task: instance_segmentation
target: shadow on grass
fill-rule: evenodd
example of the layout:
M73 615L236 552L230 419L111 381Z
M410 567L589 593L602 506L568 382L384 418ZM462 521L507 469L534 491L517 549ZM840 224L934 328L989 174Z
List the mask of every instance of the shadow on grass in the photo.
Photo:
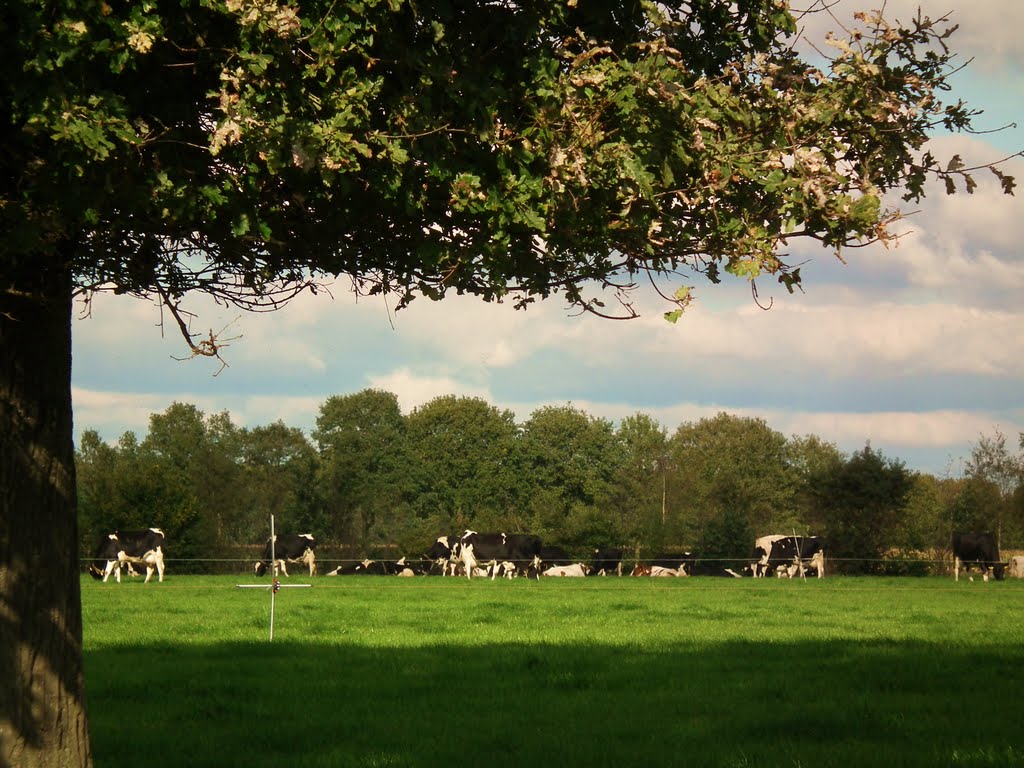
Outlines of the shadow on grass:
M371 649L364 646L277 643L269 644L115 646L86 653L89 710L96 766L280 768L398 766L706 766L1003 766L1024 764L1024 734L1019 709L1024 653L1022 646L962 649L910 643L732 643L710 646L680 645L648 650L600 645L501 645Z

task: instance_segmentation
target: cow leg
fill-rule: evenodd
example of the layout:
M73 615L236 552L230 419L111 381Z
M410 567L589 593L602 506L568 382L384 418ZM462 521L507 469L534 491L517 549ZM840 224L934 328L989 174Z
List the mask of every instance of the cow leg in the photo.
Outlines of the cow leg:
M467 579L471 580L473 570L478 564L474 554L474 548L472 544L462 547L461 557L466 571Z
M314 575L316 569L315 566L315 555L312 549L306 548L300 558L293 562L302 562L308 566L310 578Z
M955 581L959 581L959 574L961 562L959 557L955 556L954 559L954 571Z

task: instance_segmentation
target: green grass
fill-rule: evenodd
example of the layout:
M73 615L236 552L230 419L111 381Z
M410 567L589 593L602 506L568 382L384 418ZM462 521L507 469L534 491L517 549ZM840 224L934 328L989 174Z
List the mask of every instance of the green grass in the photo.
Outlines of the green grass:
M266 591L234 589L251 577L169 577L164 584L82 582L88 705L96 766L296 768L395 766L814 766L1024 766L1024 724L1018 708L1024 673L1021 623L1024 582L954 584L951 579L836 578L803 582L717 579L606 579L494 582L462 579L373 577L315 578L313 588L278 592L274 643L268 643L269 597Z

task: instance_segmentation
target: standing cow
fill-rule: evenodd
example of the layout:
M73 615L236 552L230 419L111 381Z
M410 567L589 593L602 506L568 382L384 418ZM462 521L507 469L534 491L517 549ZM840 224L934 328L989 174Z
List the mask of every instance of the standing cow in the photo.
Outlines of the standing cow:
M274 561L274 576L279 571L287 578L286 562L296 563L300 562L307 565L309 569L309 575L313 576L316 570L314 550L316 546L315 537L310 533L305 534L278 534L267 541L262 559L255 564L254 571L256 576L261 576L269 569L272 557Z
M111 572L115 572L116 581L120 583L122 566L132 563L145 565L146 569L145 583L149 582L154 571L158 572L158 581L162 582L164 578L164 556L165 536L161 529L153 528L140 530L116 531L103 535L94 555L94 561L87 570L96 578L106 582Z
M492 581L496 577L498 563L513 562L519 571L527 572L531 568L539 573L542 544L540 537L531 534L483 533L467 530L453 549L453 556L462 561L467 577L471 579L475 569L479 567L489 569L492 575Z
M954 571L956 582L959 578L959 572L962 564L965 573L969 573L971 566L976 566L981 570L984 581L988 582L990 569L997 581L1004 580L1005 566L1000 560L999 550L993 533L985 532L983 533L956 533L953 537Z
M430 572L434 572L434 567L440 568L443 576L450 575L454 576L456 571L456 554L458 542L458 535L444 535L437 538L428 550L422 557L430 563Z
M603 576L614 573L620 577L622 574L622 564L623 550L620 548L599 548L594 550L589 575L596 575Z
M768 535L756 539L752 557L756 560L749 567L756 578L770 575L785 576L805 575L809 570L819 578L824 578L824 542L818 536Z

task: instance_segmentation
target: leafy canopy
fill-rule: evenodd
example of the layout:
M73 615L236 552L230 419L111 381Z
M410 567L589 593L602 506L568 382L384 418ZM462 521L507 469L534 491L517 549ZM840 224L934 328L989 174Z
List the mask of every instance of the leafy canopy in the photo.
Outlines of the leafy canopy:
M939 100L952 69L947 24L920 17L897 25L874 13L857 15L857 29L830 40L829 56L805 60L792 46L798 22L784 0L692 0L684 3L554 0L419 0L149 0L111 4L14 0L4 13L9 53L0 69L10 117L4 126L3 253L5 269L32 270L54 253L71 266L76 290L158 295L186 329L177 308L184 294L197 289L248 308L274 308L300 291L346 275L357 293L395 292L403 307L420 294L437 300L452 291L523 305L556 292L584 311L633 316L629 291L640 277L671 278L665 294L673 322L691 299L692 276L776 279L791 290L800 285L800 269L787 261L785 247L801 237L835 249L888 237L897 213L883 206L882 193L902 187L908 200L920 198L928 175L976 184L959 157L942 164L922 147L933 128L969 129L973 111ZM605 309L599 288L615 287L620 307ZM1015 183L993 167L1006 193Z

